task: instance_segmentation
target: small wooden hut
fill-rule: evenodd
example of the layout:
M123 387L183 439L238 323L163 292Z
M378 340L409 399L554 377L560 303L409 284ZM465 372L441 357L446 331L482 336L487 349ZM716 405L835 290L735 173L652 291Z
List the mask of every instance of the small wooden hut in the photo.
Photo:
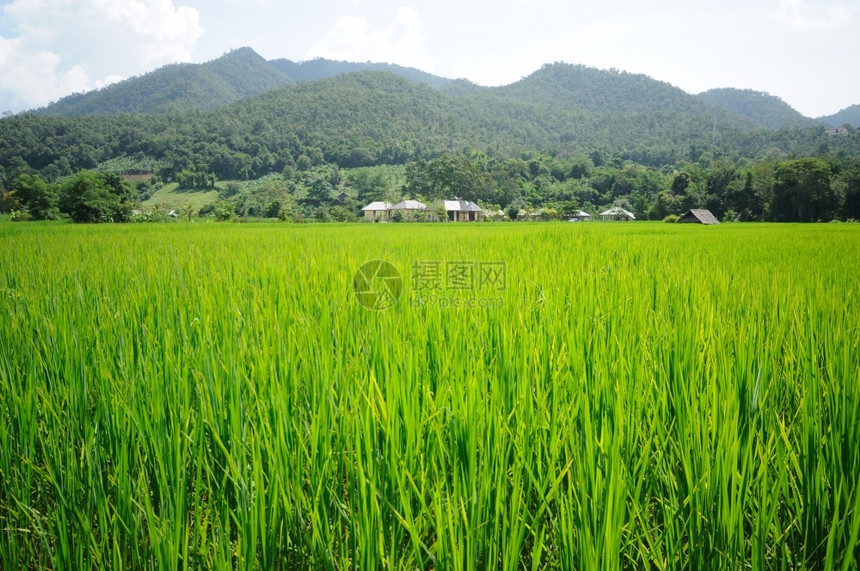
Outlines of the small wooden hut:
M706 209L691 209L680 218L677 222L680 223L697 223L709 225L720 224L720 223L710 211Z

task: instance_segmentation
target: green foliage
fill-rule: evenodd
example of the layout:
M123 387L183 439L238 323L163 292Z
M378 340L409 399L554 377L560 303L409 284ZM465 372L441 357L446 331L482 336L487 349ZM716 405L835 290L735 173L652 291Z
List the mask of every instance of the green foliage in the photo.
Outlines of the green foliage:
M217 179L214 174L203 171L199 171L195 169L185 169L175 175L175 179L178 184L178 188L183 191L194 190L209 190L214 189Z
M46 183L37 175L21 174L13 181L12 186L15 201L26 210L29 218L35 220L47 220L59 218L59 211L57 205L58 199L57 190Z
M555 179L593 176L589 169L632 162L651 167L675 166L683 158L706 165L718 155L725 160L758 159L775 148L782 154L812 155L825 146L828 153L849 158L860 154L860 136L856 133L837 137L826 135L820 127L757 130L754 124L669 86L644 77L568 66L551 66L512 86L483 90L468 96L447 94L387 73L368 71L280 88L214 110L104 116L53 117L22 114L0 122L0 172L7 186L17 175L37 173L51 183L80 169L145 170L157 164L157 174L166 180L185 169L198 168L214 174L221 180L246 180L258 178L296 164L305 171L324 162L346 168L382 165L403 165L410 161L460 156L459 149L483 149L492 161L539 154L578 158L567 166L569 173L549 172ZM492 187L482 192L509 194L510 189ZM489 163L475 161L481 174ZM714 138L714 117L720 134ZM490 200L503 205L504 198Z
M821 159L808 158L786 161L778 164L775 170L775 176L771 214L776 221L829 221L837 215L841 205L841 198L831 182L835 170L834 165Z
M776 130L791 124L806 127L814 125L814 121L804 116L778 97L762 92L746 89L721 88L707 91L697 95L700 99L728 110L753 120L763 127Z
M141 76L129 79L92 92L72 95L37 111L42 114L55 116L94 115L114 115L124 113L162 113L166 112L209 109L221 106L243 98L289 84L290 79L249 48L244 48L230 52L215 60L202 64L172 64Z
M119 156L100 163L93 171L125 175L153 174L160 170L162 166L160 162L144 155L138 152L138 155L133 157L125 156Z
M358 222L358 216L353 209L342 205L338 205L330 208L330 216L333 221L338 222Z
M660 224L316 225L172 225L86 228L74 225L0 224L0 499L0 568L7 569L569 569L853 569L860 554L860 418L859 276L852 254L860 237L859 225L728 225L712 228ZM505 281L451 299L486 301L471 308L431 302L414 280L421 260L505 262ZM353 277L362 263L388 259L404 278L400 299L385 311L369 311L355 299Z
M416 83L424 83L435 88L442 88L450 84L451 80L443 78L415 69L386 63L334 61L322 58L315 58L307 61L295 62L285 59L278 59L270 61L271 65L297 82L313 81L330 78L345 74L371 70L390 72Z
M233 200L241 216L275 216L287 202L270 192L268 200L238 194L243 183L281 173L288 193L306 218L344 192L361 203L420 195L427 199L460 197L505 208L513 203L566 211L574 204L598 210L624 198L638 217L658 220L693 207L709 208L719 217L733 210L740 220L797 220L797 185L785 168L775 177L782 162L813 158L832 165L828 186L815 189L821 212L803 218L810 220L858 216L850 165L860 153L860 134L852 129L845 135L827 135L822 126L785 125L776 131L646 76L555 63L507 87L444 91L381 71L365 71L280 87L218 108L162 113L64 117L23 114L0 121L0 182L9 189L17 176L38 174L48 185L60 183L80 169L97 169L116 174L152 172L162 181L178 180L182 191L211 190L214 180L237 181L218 185L223 199ZM190 200L200 209L215 198L203 192L185 197L174 188L159 189L142 184L139 199L177 209ZM260 57L241 49L218 62L228 76L256 75Z
M220 201L215 203L211 207L211 212L217 221L221 222L233 220L236 216L235 205L232 201Z
M199 210L219 200L219 190L197 191L180 191L177 183L170 183L165 185L158 183L153 186L153 194L141 205L145 207L151 208L157 205L168 211L173 210L178 211L189 203L197 210Z
M855 159L852 163L839 174L834 182L836 192L843 196L844 200L840 215L844 219L860 219L860 159Z
M388 201L393 203L400 188L405 184L404 177L404 169L399 167L381 166L377 167L361 167L349 170L345 177L345 184L355 195L359 203L364 205L374 201Z
M12 210L8 219L12 222L17 222L34 220L28 211L24 210L25 211L17 210Z
M854 104L840 111L833 115L819 118L819 120L833 127L837 127L847 125L857 128L860 127L860 104Z
M680 217L678 215L674 214L669 214L662 219L663 222L668 223L677 223Z
M130 184L117 175L87 171L81 171L77 175L60 185L59 204L60 211L68 215L75 222L126 222L131 220L133 210L137 203L136 193Z
M291 214L296 207L291 184L282 175L272 174L257 180L246 183L229 201L235 205L234 210L241 216L273 218L280 217L282 211Z

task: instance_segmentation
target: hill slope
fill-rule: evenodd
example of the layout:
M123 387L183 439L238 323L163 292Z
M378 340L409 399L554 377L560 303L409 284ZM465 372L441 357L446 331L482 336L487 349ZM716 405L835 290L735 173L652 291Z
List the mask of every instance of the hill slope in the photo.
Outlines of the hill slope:
M450 94L423 83L416 83L389 72L365 71L284 86L213 109L145 115L141 114L65 118L26 114L0 120L0 173L8 183L19 173L37 171L52 180L117 159L156 166L166 178L185 168L205 169L223 180L256 178L292 165L327 162L346 168L386 164L403 164L411 160L432 158L444 153L467 153L474 149L496 158L531 156L539 152L554 155L588 154L594 162L631 160L654 168L697 160L705 154L726 158L755 158L775 151L802 154L818 151L825 140L832 154L860 155L858 137L826 137L820 128L763 130L756 122L709 103L671 86L642 76L554 63L509 87L479 88L464 84Z
M314 81L331 78L340 75L362 71L388 71L416 83L424 83L439 90L452 81L414 68L405 67L395 64L366 62L362 63L330 60L322 58L316 58L312 60L297 63L287 59L276 59L269 62L272 66L297 82Z
M779 129L784 126L793 124L805 127L814 124L813 120L804 116L778 97L762 92L746 89L721 88L709 90L697 96L704 101L716 105L753 120L762 126L772 129Z
M856 128L860 127L860 104L856 104L844 109L833 115L819 118L818 120L832 127L838 127L848 124Z
M95 91L68 96L36 112L40 114L59 116L90 115L111 115L123 113L159 113L197 109L209 109L225 105L245 97L292 83L291 79L271 65L249 47L230 52L215 60L202 64L172 64L138 77L131 78Z

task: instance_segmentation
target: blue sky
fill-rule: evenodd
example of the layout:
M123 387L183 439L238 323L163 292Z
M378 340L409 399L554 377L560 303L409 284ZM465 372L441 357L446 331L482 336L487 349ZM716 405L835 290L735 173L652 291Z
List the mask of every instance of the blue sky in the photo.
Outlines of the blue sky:
M807 116L829 115L860 101L860 77L855 64L860 51L860 2L853 0L606 0L595 1L527 0L464 1L277 0L0 0L0 110L18 111L40 106L74 92L86 91L175 62L204 62L235 48L249 46L268 59L306 60L315 57L397 63L451 78L464 77L483 85L504 85L518 80L547 63L559 61L646 74L694 93L717 87L748 88L776 95Z

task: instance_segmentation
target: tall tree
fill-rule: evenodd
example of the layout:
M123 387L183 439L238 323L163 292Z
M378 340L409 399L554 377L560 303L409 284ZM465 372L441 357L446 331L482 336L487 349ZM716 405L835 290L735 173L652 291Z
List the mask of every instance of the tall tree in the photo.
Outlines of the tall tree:
M860 159L856 159L850 165L839 174L834 184L839 192L844 196L844 202L840 214L843 219L849 219L860 220Z
M56 190L41 179L39 175L22 174L16 177L12 185L13 195L35 220L54 219L58 217L59 213L57 207L57 195Z
M60 210L70 216L74 222L124 222L129 220L136 202L136 194L133 188L119 176L111 174L99 173L84 170L80 172L61 186L59 201Z
M773 195L772 214L776 220L799 221L832 220L836 215L841 205L840 197L831 184L835 169L834 165L819 158L804 158L781 162L776 168Z

